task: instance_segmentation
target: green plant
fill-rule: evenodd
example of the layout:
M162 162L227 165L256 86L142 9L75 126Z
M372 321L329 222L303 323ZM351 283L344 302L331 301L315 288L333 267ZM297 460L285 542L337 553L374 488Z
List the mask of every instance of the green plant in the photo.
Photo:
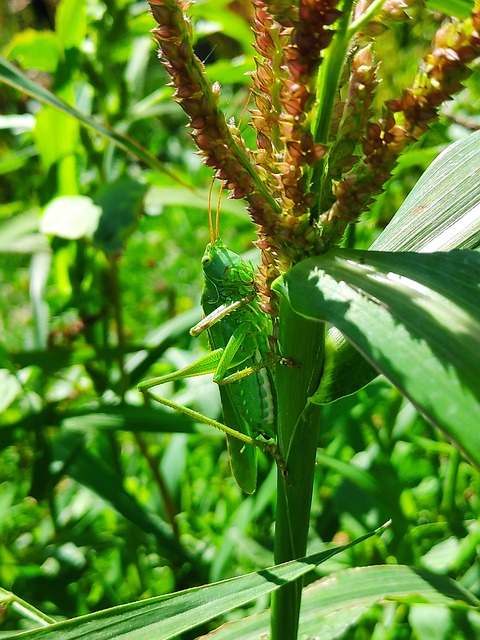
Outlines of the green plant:
M153 30L176 92L175 98L188 114L194 138L207 164L238 198L245 198L259 237L257 244L262 256L257 288L263 312L273 319L276 352L294 366L279 361L274 370L278 409L277 442L289 473L278 472L274 563L287 562L288 582L272 594L272 638L296 638L305 564L295 561L306 554L318 438L324 443L327 462L379 497L382 489L371 484L376 475L355 475L325 438L333 432L330 420L351 416L347 395L357 393L381 371L415 406L478 466L479 460L478 334L478 252L479 222L474 210L479 197L475 176L479 164L478 133L454 143L430 168L369 251L340 247L347 228L346 243L355 243L355 222L379 195L398 158L437 118L439 104L459 90L479 52L478 11L438 27L432 52L427 54L413 83L396 98L378 106L375 102L378 81L372 46L363 40L393 17L403 19L403 8L374 3L368 8L322 3L256 2L255 29L258 60L253 78L255 107L252 111L252 123L258 147L250 152L236 125L227 124L219 105L219 88L211 85L192 48L192 36L181 3L159 0L150 4L160 26ZM128 390L172 341L172 332L165 332L155 348L136 365L126 365L123 358L130 347L125 340L118 276L119 257L135 227L144 185L126 178L114 181L90 201L67 199L43 215L43 231L64 238L64 245L55 249L58 282L68 270L70 291L92 354L74 350L75 361L84 365L91 381L91 411L67 402L67 410L48 398L39 414L46 427L105 412L113 419L117 413L133 431L132 420L142 431L156 426L162 414L162 430L191 429L189 424L149 407L131 407L127 401ZM99 451L108 451L111 468L89 454L82 437L67 430L54 443L66 471L113 501L122 513L154 534L167 555L184 567L196 560L180 541L173 516L170 528L160 526L126 493L113 497L104 487L114 488L115 444L99 437ZM208 587L178 596L160 633L166 638L274 588L285 576L271 568L273 579L250 593L262 573L216 586L221 594L232 586L233 595L223 607L210 607L204 616L192 607L210 597ZM387 595L400 599L418 593L430 602L447 602L446 588L454 588L454 597L474 607L476 597L450 582L432 582L434 589L423 589L402 566L392 578L407 577L404 591L378 584L368 605ZM157 624L157 601L129 605L118 611L120 630L142 611L153 618L137 618L137 628ZM384 441L379 437L378 469L391 479L396 466L392 435L387 431ZM78 637L83 623L77 620L27 634ZM93 222L70 235L64 212L76 206ZM112 349L104 323L102 340L99 323L111 299L117 344ZM72 189L61 153L55 163L59 196ZM355 622L357 614L348 610L349 596L345 591L336 597L336 611L345 607L344 628ZM20 78L17 82L5 64L3 78L27 89L40 99L52 99ZM38 305L36 348L45 349L45 320ZM176 626L177 602L194 612L184 627ZM451 483L457 483L459 455L448 449ZM122 402L118 411L103 404L110 388ZM395 537L405 535L402 510L392 524ZM16 421L11 419L7 429L28 428L29 414ZM103 282L98 300L88 295L91 280ZM51 449L37 433L46 466ZM466 538L475 547L479 533L473 524ZM393 422L400 406L398 395L389 404ZM52 368L59 371L62 353L57 350ZM452 497L444 493L444 507L452 513ZM377 567L369 578L380 582L383 568ZM179 335L192 323L191 315L177 329ZM309 571L325 556L307 559ZM93 616L88 623L101 625L102 616ZM149 461L149 454L138 434L137 441ZM37 396L41 381L33 380ZM70 307L65 298L57 308ZM11 370L15 357L5 360ZM88 263L88 278L81 270ZM114 374L110 363L119 362Z

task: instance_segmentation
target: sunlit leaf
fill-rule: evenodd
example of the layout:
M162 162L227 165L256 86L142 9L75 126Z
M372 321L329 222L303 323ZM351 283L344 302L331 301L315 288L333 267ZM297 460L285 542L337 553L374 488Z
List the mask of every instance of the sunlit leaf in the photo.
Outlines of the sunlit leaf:
M477 248L480 243L480 182L478 178L480 167L480 131L461 139L448 147L427 169L388 226L369 249L380 251L413 251L420 252L443 251L455 248ZM323 382L323 401L329 402L353 393L373 379L378 373L345 338L336 328L332 327L328 333L326 350L328 373Z
M65 51L74 48L79 48L86 34L86 14L87 4L86 0L62 0L59 4L56 14L55 29L60 43Z
M102 211L100 207L94 204L91 199L85 196L65 196L53 199L45 209L40 224L40 228L42 232L48 235L53 235L67 239L91 238L98 227L98 223Z
M338 328L377 371L383 373L417 408L428 420L441 429L472 459L480 466L480 358L480 254L471 251L425 254L402 252L395 253L336 249L320 257L302 261L275 283L274 288L288 299L290 305L295 312L307 318L331 323ZM323 404L325 396L322 382L313 400Z
M295 580L311 571L322 562L346 549L358 544L376 533L371 532L347 544L301 559L265 569L258 572L177 593L120 606L104 611L19 634L14 636L27 640L35 640L43 638L50 640L74 640L93 637L97 640L116 640L120 637L126 640L167 640L196 627L201 624L277 589L282 585ZM14 638L8 632L3 638Z
M94 199L95 204L99 206L101 211L99 222L94 234L94 244L110 255L120 252L124 247L127 239L137 226L141 209L143 197L146 191L146 186L132 178L126 177L104 186L97 194Z
M51 31L37 31L30 28L15 35L4 52L9 59L16 60L26 69L35 69L47 72L52 73L56 70L61 51L56 34Z
M478 606L478 600L450 578L405 566L387 566L354 567L327 577L312 584L304 590L300 620L299 637L333 640L338 638L374 605L392 600L446 605L452 607L462 606L464 602L473 607ZM252 640L260 637L269 629L268 611L224 626L206 636L215 640Z
M87 114L79 111L43 87L35 83L13 65L0 56L0 80L26 94L65 113L74 118L81 124L91 129L109 140L118 147L138 158L153 168L167 175L177 182L183 184L183 182L174 172L164 165L146 149L134 140L114 130L99 122Z
M456 248L475 248L480 246L480 182L478 178L480 167L480 130L459 140L448 147L437 157L423 174L390 223L369 249L387 251L415 251L422 252L445 251Z
M41 110L37 115L34 133L35 144L40 156L41 161L46 172L54 168L55 172L52 177L56 183L56 195L74 195L78 193L77 172L77 157L79 137L79 129L78 122L63 113L48 107Z

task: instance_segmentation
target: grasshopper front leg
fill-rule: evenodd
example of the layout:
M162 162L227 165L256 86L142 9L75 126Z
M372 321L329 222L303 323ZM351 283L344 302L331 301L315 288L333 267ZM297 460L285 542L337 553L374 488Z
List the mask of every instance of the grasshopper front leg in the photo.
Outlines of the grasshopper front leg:
M218 385L224 385L238 381L252 374L268 367L279 361L280 357L274 354L262 355L258 362L251 363L233 373L227 373L236 364L240 365L251 359L251 355L255 352L255 343L248 339L252 328L246 323L237 327L227 344L222 353L214 374L213 379ZM244 352L242 356L241 350Z
M247 445L250 445L270 454L277 462L281 466L280 458L276 444L258 439L202 414L192 409L157 394L151 389L167 382L172 382L206 374L216 373L225 351L220 348L204 356L193 363L175 372L141 382L138 386L139 391L146 396L201 423L217 428L228 436ZM242 461L244 465L249 461L249 456L243 456ZM245 472L249 473L253 470L249 469Z

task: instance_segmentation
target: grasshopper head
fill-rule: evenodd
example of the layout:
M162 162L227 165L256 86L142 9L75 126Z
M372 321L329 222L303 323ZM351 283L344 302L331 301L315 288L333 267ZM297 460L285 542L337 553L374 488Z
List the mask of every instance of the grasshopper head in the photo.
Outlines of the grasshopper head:
M205 277L209 280L217 284L223 284L225 277L225 271L231 269L235 264L235 259L238 260L239 256L227 249L221 240L217 240L212 244L208 244L202 259L202 265Z
M250 295L254 290L254 273L252 265L246 262L237 254L231 251L225 246L221 240L217 239L215 242L207 245L202 261L202 265L205 278L205 285L207 289L211 288L220 297L226 299L235 299L244 297Z

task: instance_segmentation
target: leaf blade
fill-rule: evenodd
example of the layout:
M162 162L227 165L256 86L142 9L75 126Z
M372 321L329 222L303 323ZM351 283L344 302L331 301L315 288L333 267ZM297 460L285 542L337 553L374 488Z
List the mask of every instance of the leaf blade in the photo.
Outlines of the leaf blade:
M476 464L480 466L480 387L480 365L477 355L480 351L480 287L480 256L477 252L464 251L430 254L373 252L338 249L300 263L275 283L274 288L287 297L293 310L303 316L334 324L377 371L384 374L419 410L429 421L447 434ZM322 404L326 396L321 384L312 401Z
M348 569L338 572L309 585L304 592L299 631L301 637L320 637L324 640L333 640L350 627L372 606L389 601L402 601L442 604L453 607L466 602L473 607L477 605L476 598L447 576L439 576L429 572L402 565L380 565ZM259 637L268 631L268 611L225 625L206 636L217 640L249 640Z
M244 605L254 599L271 592L311 571L322 562L348 548L357 544L381 531L385 527L381 527L375 531L370 532L345 545L290 562L272 567L253 573L216 583L142 601L136 602L22 633L7 634L3 638L20 638L24 640L40 640L44 638L51 640L77 640L94 637L98 640L116 640L119 636L126 640L149 640L153 637L164 640L175 637L234 608Z
M31 96L37 100L54 108L74 118L82 125L92 130L106 138L116 146L138 158L153 168L167 175L178 183L189 188L176 174L162 163L152 154L133 139L112 129L88 115L76 109L45 88L35 83L13 65L0 55L0 80L18 90Z
M450 250L454 248L477 248L480 242L480 182L477 177L480 164L480 131L459 140L445 149L427 169L387 227L371 246L369 250L430 252ZM341 334L334 326L328 330L324 376L324 403L330 402L355 392L377 376L377 372Z

